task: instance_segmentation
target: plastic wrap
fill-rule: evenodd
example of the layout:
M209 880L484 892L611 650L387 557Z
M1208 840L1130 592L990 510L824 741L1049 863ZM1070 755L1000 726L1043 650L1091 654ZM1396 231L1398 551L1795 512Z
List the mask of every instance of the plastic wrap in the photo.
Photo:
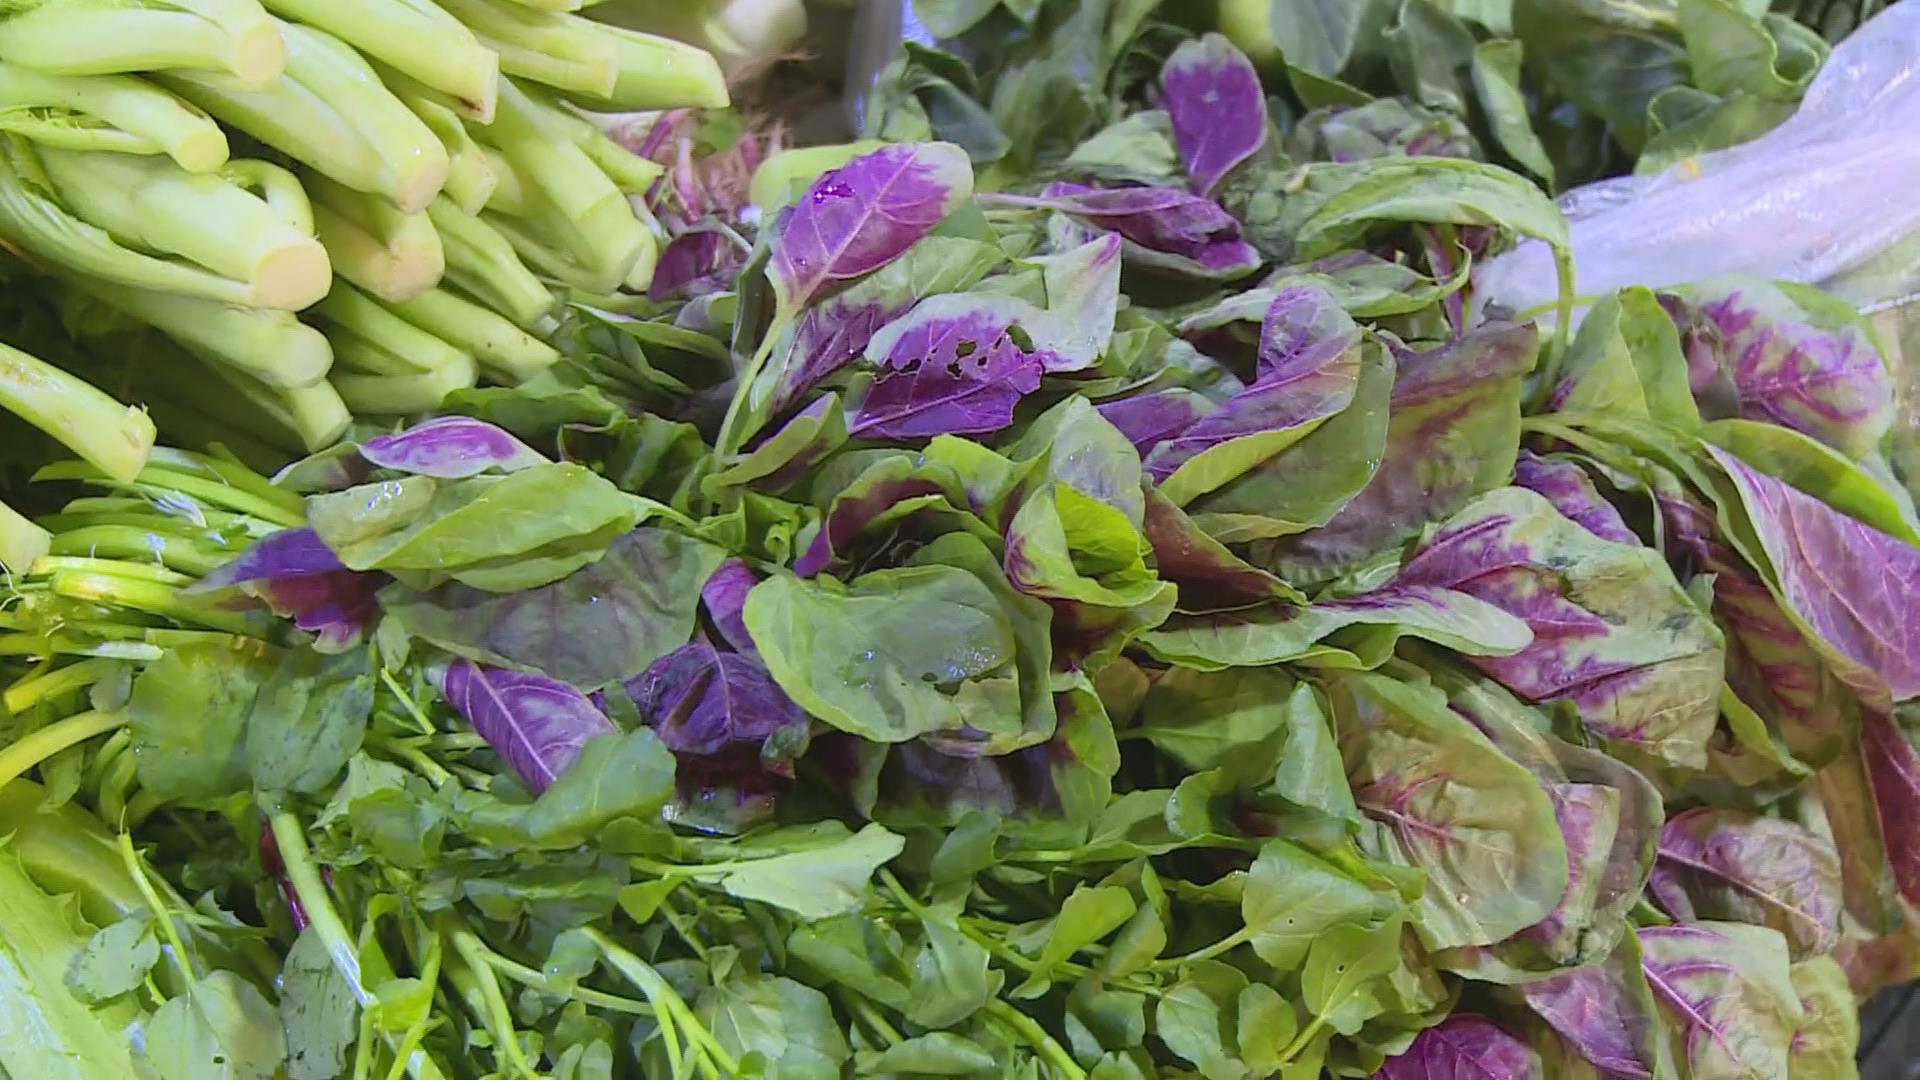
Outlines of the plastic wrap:
M1898 304L1920 283L1920 134L1920 0L1904 0L1872 19L1836 48L1792 118L1754 141L1687 159L1659 175L1613 179L1569 191L1560 202L1570 224L1578 296L1595 296L1631 285L1658 287L1738 273L1823 285L1865 308ZM1532 241L1486 265L1476 280L1481 300L1518 311L1549 304L1556 295L1553 262L1544 244Z

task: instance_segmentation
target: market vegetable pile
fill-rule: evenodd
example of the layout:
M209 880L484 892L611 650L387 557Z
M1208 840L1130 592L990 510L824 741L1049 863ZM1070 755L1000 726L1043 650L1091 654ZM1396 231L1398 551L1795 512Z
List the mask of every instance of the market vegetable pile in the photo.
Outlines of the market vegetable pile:
M1837 39L1878 6L1714 0L1183 4L1138 0L919 2L940 49L910 42L866 99L864 142L801 148L726 105L720 65L693 45L588 19L563 0L153 0L0 4L0 237L7 245L0 403L60 445L1 427L0 762L0 1075L216 1077L1464 1077L1825 1078L1855 1075L1856 998L1920 974L1920 481L1900 338L1816 286L1747 276L1578 297L1556 190L1751 139L1788 117ZM1475 268L1526 240L1553 253L1555 303L1505 311L1475 290Z

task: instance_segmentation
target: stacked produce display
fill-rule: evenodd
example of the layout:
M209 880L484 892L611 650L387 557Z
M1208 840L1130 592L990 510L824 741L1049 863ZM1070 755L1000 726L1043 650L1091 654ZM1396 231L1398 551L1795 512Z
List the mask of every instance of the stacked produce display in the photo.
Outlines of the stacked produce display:
M1920 974L1920 523L1906 466L1915 431L1900 338L1815 286L1749 276L1580 296L1556 190L1755 138L1787 117L1865 6L1555 2L1191 5L1125 0L918 3L932 45L908 43L865 99L863 141L789 149L778 122L730 111L717 61L647 28L715 42L717 12L508 0L157 0L17 5L0 14L3 137L0 406L60 444L7 443L0 534L0 1075L98 1077L932 1077L1830 1078L1854 1075L1858 997ZM1518 312L1488 301L1475 273L1524 241L1548 250L1550 304Z

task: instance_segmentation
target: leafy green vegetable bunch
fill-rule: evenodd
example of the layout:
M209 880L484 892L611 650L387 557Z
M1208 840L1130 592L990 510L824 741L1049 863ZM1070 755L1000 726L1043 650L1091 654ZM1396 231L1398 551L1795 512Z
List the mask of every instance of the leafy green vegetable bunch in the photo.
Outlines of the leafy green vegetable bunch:
M521 385L459 391L439 417L339 444L264 480L221 456L162 452L131 480L65 463L41 479L98 487L45 523L54 554L12 585L0 653L32 658L8 689L0 810L16 807L0 947L23 975L0 1009L59 1018L0 1046L8 1073L75 1059L79 1075L1003 1077L1822 1077L1851 1075L1855 995L1920 972L1911 905L1920 901L1918 518L1895 451L1910 436L1895 356L1850 307L1808 287L1741 278L1582 299L1572 320L1562 219L1540 187L1446 137L1342 141L1339 111L1287 130L1259 67L1221 35L1188 35L1139 13L1037 40L1086 51L1102 111L1054 157L979 169L960 144L922 140L782 153L675 231L686 267L649 297L571 307L560 361ZM1562 299L1546 324L1475 302L1472 264L1523 236L1559 252ZM982 101L956 82L921 101L929 120ZM81 1057L101 1032L128 1032L126 1060Z

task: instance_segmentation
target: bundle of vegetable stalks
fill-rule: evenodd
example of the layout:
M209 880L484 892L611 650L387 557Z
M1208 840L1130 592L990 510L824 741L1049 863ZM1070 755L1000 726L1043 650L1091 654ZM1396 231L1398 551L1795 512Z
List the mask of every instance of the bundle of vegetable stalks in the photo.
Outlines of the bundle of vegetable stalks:
M622 113L676 107L723 108L729 97L717 63L698 47L585 19L569 4L525 4L509 0L206 0L113 4L52 0L8 6L0 24L0 238L87 313L71 320L88 332L121 320L153 327L184 354L145 365L132 390L185 429L234 427L286 453L320 449L342 436L352 417L415 414L482 380L517 384L558 358L547 342L563 293L645 290L658 254L658 228L641 197L662 172L606 135Z
M205 452L158 448L110 402L15 394L4 402L74 450L4 495L47 505L0 599L0 1068L81 1077L949 1077L1128 1080L1163 1077L1840 1078L1854 1075L1855 997L1920 974L1920 515L1893 450L1916 437L1891 348L1847 305L1804 285L1738 278L1577 298L1568 291L1567 227L1547 189L1759 133L1807 84L1828 46L1804 25L1733 1L1269 4L1265 24L1170 0L918 4L944 48L909 44L874 89L863 142L777 151L735 115L674 110L640 124L642 150L668 164L651 204L662 242L648 288L593 291L530 254L561 212L425 214L438 238L478 221L574 300L546 334L554 356L524 380L453 389L430 416L361 429L266 476L240 423L204 417ZM1527 238L1548 245L1562 271L1551 311L1486 311L1473 267ZM73 294L7 297L37 352L79 368L60 343ZM530 61L462 2L445 4L518 79ZM299 175L308 205L419 217ZM408 315L367 285L318 323ZM502 82L480 157L508 159L512 83ZM90 408L141 445L81 440L63 419ZM1776 61L1724 67L1706 37Z

